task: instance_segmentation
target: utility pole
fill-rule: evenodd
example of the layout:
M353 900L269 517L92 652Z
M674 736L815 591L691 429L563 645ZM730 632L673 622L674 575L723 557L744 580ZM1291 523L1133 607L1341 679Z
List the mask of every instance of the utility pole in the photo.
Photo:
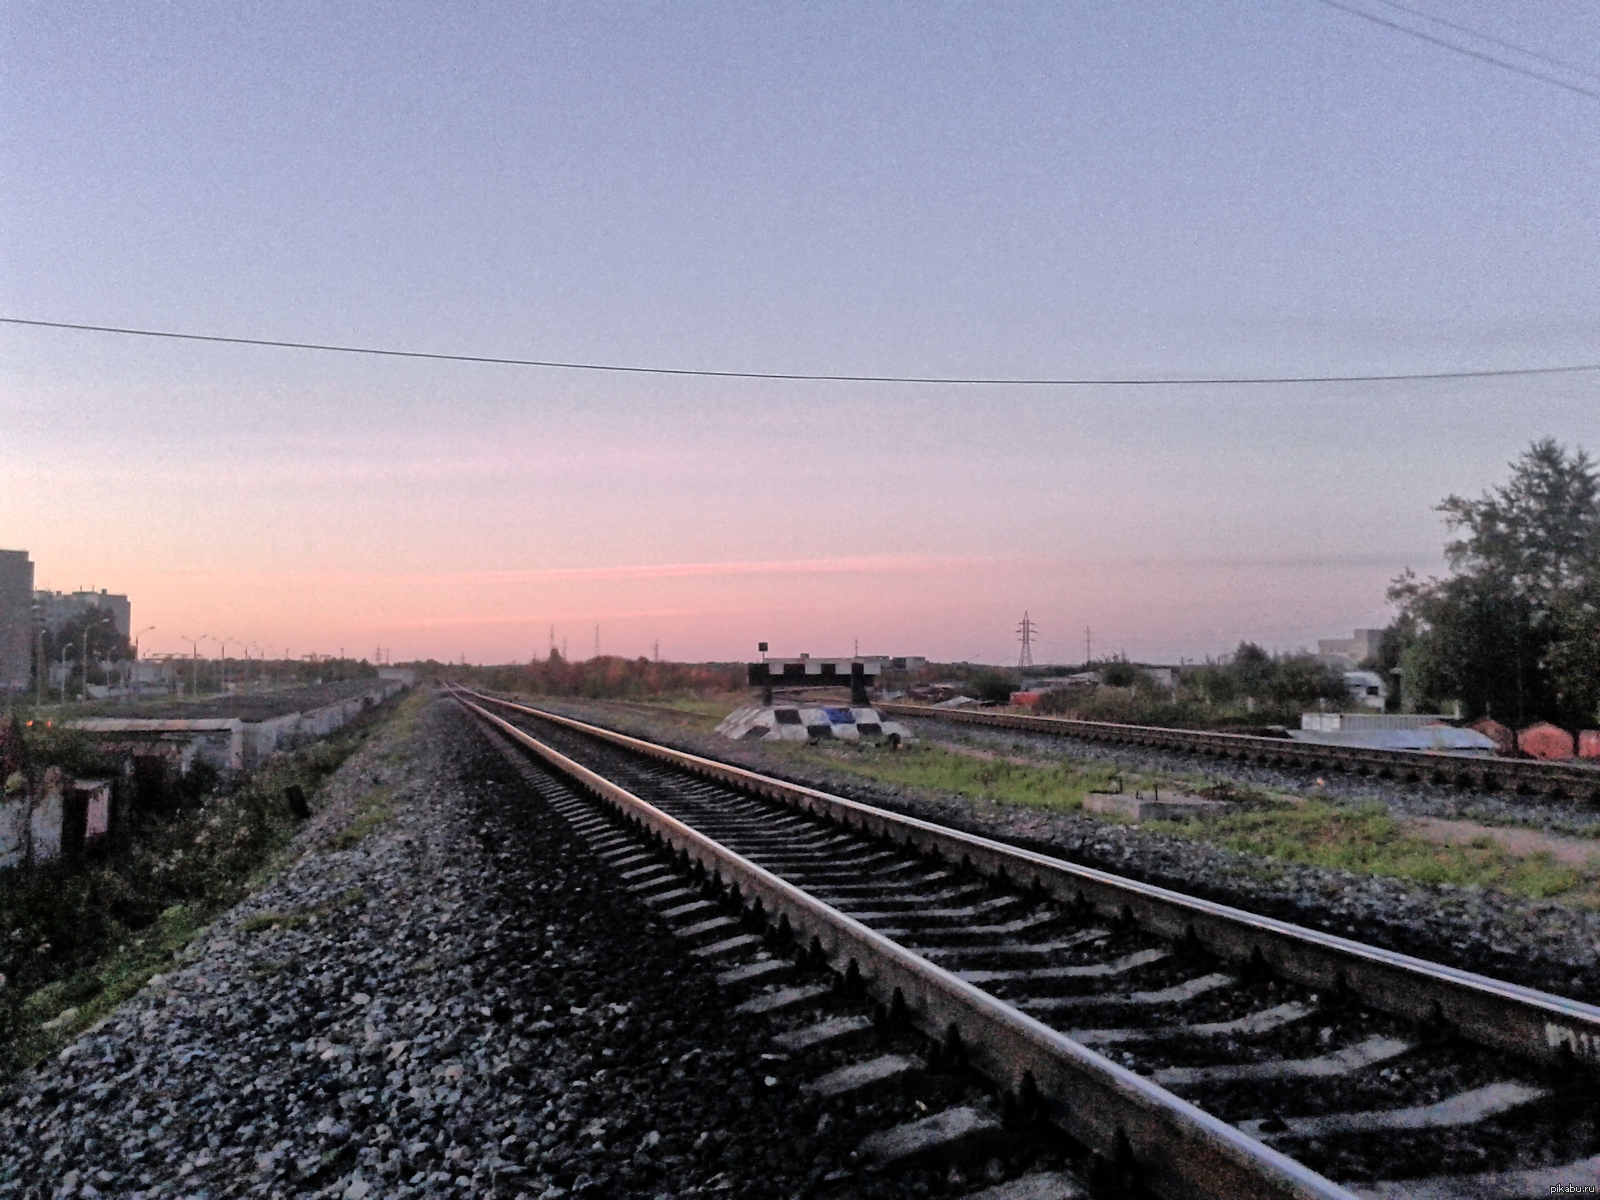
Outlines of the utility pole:
M1031 668L1034 664L1032 649L1032 638L1038 631L1036 624L1032 622L1029 614L1025 611L1024 618L1017 628L1021 646L1018 663L1019 668Z
M600 656L600 629L598 623L595 627L594 646L594 657L597 661Z
M550 656L554 655L556 647L556 643L554 635L554 627L552 623L549 628L549 636L548 651Z
M659 644L659 640L656 640L653 644L653 660L658 663L660 662Z
M198 672L198 641L208 639L210 635L202 635L196 639L180 635L180 641L190 641L192 648L192 691L195 696L199 695Z
M1092 662L1092 637L1090 627L1086 626L1084 633L1085 655L1085 668L1087 669Z

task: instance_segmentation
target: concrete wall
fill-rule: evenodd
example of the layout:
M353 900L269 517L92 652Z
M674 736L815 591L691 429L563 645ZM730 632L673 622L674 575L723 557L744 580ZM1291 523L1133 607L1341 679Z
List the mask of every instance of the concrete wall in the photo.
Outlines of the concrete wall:
M255 768L275 753L321 739L343 727L363 711L380 704L405 689L401 680L378 680L362 694L337 703L260 722L245 722L233 717L186 721L94 718L69 723L93 737L100 747L133 763L136 757L153 755L168 760L171 771L186 772L196 761L207 762L225 775ZM0 870L79 852L85 844L108 832L112 818L112 786L110 780L65 780L57 767L45 774L42 788L30 794L0 800Z
M47 862L61 856L81 853L86 845L107 833L111 814L111 782L107 780L73 780L63 776L59 768L51 768L45 775L41 792L0 801L0 869Z
M29 834L32 806L30 797L19 796L0 800L0 870L23 865L28 861Z

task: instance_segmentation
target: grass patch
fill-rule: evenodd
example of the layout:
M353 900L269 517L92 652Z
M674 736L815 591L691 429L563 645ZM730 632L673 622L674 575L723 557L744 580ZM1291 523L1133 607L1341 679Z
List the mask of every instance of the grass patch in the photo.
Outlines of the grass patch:
M363 721L334 737L272 760L228 795L215 795L171 815L145 818L136 828L82 857L0 874L0 1080L41 1060L126 999L183 953L198 932L284 866L290 842L299 827L284 799L284 788L297 784L311 796L367 738L373 722ZM415 692L376 719L413 724L426 697ZM39 1028L73 1007L79 1011L70 1019L50 1029Z
M1251 876L1265 882L1282 878L1282 864L1303 864L1426 883L1485 887L1528 898L1567 897L1569 903L1600 906L1600 877L1553 861L1548 853L1514 856L1485 836L1467 845L1440 845L1411 834L1381 806L1342 807L1318 799L1295 803L1225 782L1203 786L1162 779L1161 785L1233 803L1237 810L1225 816L1143 824L1143 830L1175 835L1257 855L1264 861L1249 869ZM813 747L775 742L769 749L797 761L824 761L832 768L884 783L948 792L1000 803L1064 811L1080 810L1086 793L1114 789L1115 766L1104 764L1030 765L976 757L926 743L895 750L871 744ZM1123 774L1123 789L1148 786L1150 779Z
M364 901L366 897L365 889L359 887L348 889L332 901L320 905L310 906L287 913L269 911L254 915L240 922L236 927L241 934L250 935L274 929L294 929L328 916L340 909Z
M1063 763L1058 766L1036 766L974 757L931 744L917 744L896 750L876 744L846 745L813 748L776 742L774 748L793 757L821 758L832 767L881 782L945 791L1000 803L1061 810L1079 810L1087 793L1111 788L1116 769L1108 765Z
M345 827L327 840L327 847L333 850L340 851L352 849L393 814L395 807L392 801L393 790L385 786L373 788L355 804L353 817Z
M1410 834L1382 806L1368 805L1352 809L1315 800L1293 807L1196 820L1147 823L1145 829L1188 837L1274 860L1412 880L1420 883L1489 887L1530 898L1549 898L1594 888L1597 881L1579 869L1556 864L1548 853L1514 857L1486 836L1465 845L1441 845Z

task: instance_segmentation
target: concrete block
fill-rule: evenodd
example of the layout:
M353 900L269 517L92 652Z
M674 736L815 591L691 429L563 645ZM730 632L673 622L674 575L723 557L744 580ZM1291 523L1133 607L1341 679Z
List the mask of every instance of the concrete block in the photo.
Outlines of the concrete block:
M1171 820L1210 815L1221 815L1231 811L1235 806L1225 802L1207 800L1193 795L1174 793L1133 792L1129 793L1092 793L1085 797L1083 805L1086 812L1138 822L1153 820Z

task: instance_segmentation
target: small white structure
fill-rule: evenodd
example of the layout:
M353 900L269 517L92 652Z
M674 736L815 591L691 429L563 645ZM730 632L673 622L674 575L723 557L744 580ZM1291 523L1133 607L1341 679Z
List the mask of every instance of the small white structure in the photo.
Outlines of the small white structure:
M1382 712L1385 706L1387 690L1383 678L1375 672L1358 670L1348 670L1343 673L1344 681L1353 702L1361 707Z
M733 740L758 739L803 742L831 739L850 741L865 740L885 740L903 744L915 740L908 728L899 722L885 721L875 709L867 707L798 706L780 705L749 705L736 710L717 726L716 732Z

